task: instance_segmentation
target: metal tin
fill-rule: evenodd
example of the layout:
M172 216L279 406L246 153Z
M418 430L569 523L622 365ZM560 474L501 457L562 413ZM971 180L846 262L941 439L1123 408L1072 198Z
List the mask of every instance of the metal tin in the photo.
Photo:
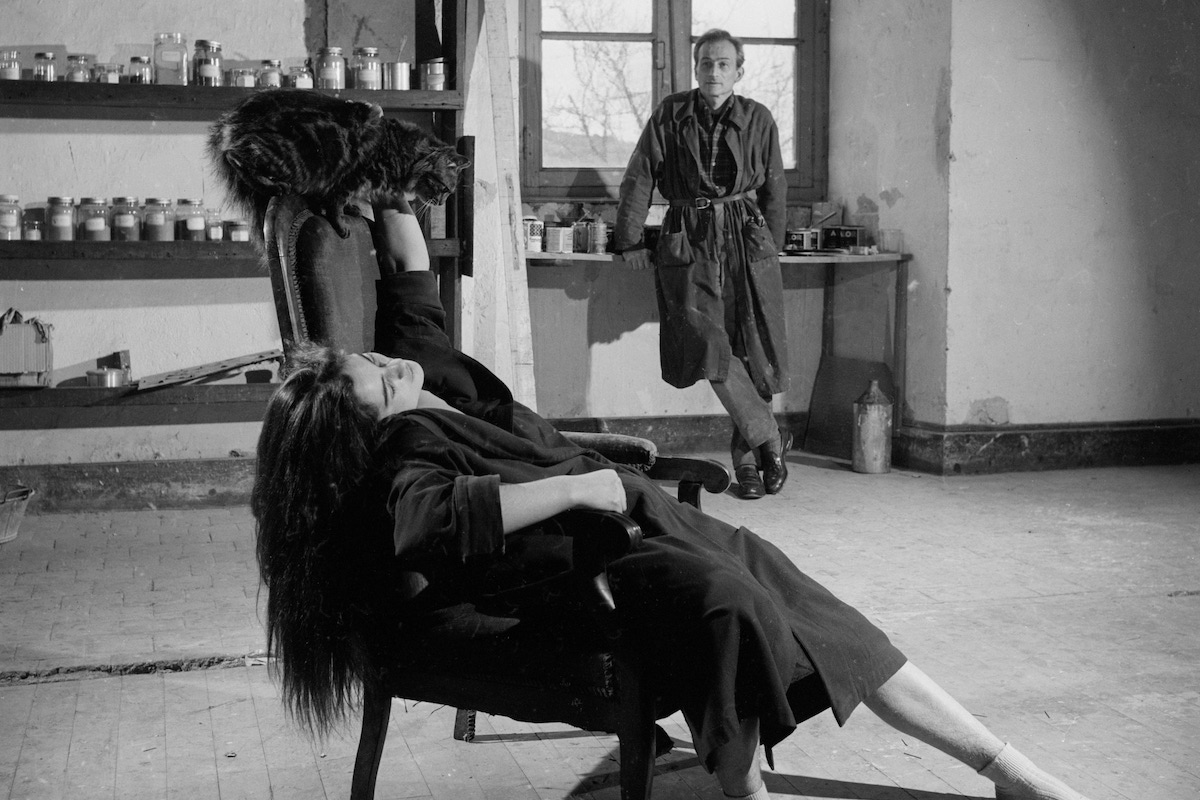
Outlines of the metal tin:
M558 225L544 227L545 249L547 253L573 253L573 228L566 226Z
M104 387L109 388L126 386L128 382L128 377L125 371L118 368L107 367L87 371L87 382L89 387Z
M802 229L788 229L785 234L784 253L790 253L808 251L819 249L820 243L820 230L813 228L806 228Z
M419 63L419 69L420 89L425 90L444 90L446 77L445 72L445 64L443 59L438 58Z
M541 252L543 248L543 238L544 224L539 220L534 217L523 217L522 224L526 251L535 252Z
M388 62L383 65L383 89L388 90L406 90L410 89L411 66L408 62Z
M602 220L597 220L589 223L588 228L589 245L588 252L595 254L604 254L607 250L607 228L606 223Z

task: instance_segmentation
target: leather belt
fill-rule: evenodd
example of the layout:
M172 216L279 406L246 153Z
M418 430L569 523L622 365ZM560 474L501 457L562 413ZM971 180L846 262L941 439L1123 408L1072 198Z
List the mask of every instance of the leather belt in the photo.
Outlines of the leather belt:
M705 209L711 207L712 205L726 203L746 198L751 196L749 192L744 192L715 198L702 197L681 199L669 199L669 205L679 207L687 207L699 209Z

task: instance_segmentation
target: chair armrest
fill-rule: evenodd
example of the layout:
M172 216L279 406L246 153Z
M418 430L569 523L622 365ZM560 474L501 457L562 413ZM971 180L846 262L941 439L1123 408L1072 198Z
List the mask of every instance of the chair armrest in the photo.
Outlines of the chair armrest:
M590 583L593 591L593 611L602 628L612 637L617 633L612 615L615 610L615 602L607 577L605 567L608 561L621 556L641 546L643 539L642 531L637 523L623 514L589 509L573 509L555 516L565 536L572 536L574 572Z
M572 431L561 431L562 435L578 446L593 450L615 462L644 469L651 467L659 457L656 444L645 438L622 434Z
M716 494L726 491L732 482L728 469L723 465L713 460L699 458L660 456L648 470L648 477L655 480L678 482L678 500L700 507L700 489Z

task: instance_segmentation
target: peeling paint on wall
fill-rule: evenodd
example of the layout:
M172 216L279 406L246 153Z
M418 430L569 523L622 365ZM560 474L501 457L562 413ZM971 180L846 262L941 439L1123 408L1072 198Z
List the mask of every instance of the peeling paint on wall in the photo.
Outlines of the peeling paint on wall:
M972 401L966 424L981 425L1002 425L1010 423L1010 410L1008 401L1000 396L985 399Z

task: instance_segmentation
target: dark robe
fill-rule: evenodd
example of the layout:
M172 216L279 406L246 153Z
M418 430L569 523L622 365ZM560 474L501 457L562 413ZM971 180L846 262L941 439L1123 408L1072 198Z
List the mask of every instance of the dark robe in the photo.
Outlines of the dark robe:
M387 505L392 521L396 562L426 575L436 595L441 577L456 592L470 593L472 582L460 580L463 564L504 554L506 547L499 502L499 485L615 467L620 475L629 501L626 513L644 529L644 546L610 563L608 571L623 635L632 637L650 663L657 689L682 709L697 732L696 751L711 770L710 753L730 738L742 717L758 715L764 744L775 745L803 720L829 707L842 725L858 703L900 668L906 659L876 627L799 570L781 550L746 529L731 526L678 501L638 471L611 463L597 453L575 446L535 413L514 401L506 387L483 366L452 348L440 326L442 317L432 274L402 273L379 282L378 351L419 361L426 372L426 387L465 413L420 409L394 415L383 424L380 453L382 473L391 477Z

